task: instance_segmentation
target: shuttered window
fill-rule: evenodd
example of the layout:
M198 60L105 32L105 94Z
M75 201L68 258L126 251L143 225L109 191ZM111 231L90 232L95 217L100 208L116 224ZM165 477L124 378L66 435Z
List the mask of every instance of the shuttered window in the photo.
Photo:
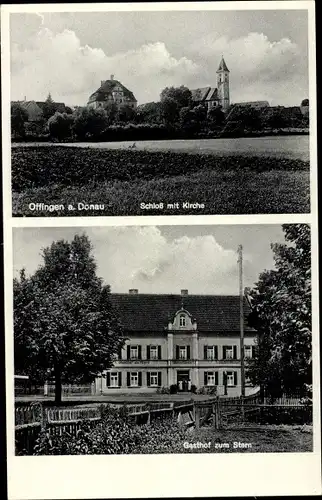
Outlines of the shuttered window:
M235 345L233 346L223 346L223 359L227 360L232 359L237 359L237 346Z
M209 372L205 372L204 377L204 385L207 386L217 386L218 384L218 371L213 371Z
M245 358L252 358L252 346L246 345L248 346L244 346L244 354Z
M235 371L233 372L227 372L227 386L237 386L237 372Z
M162 376L161 372L154 371L152 372L147 372L147 386L150 387L160 387L162 383Z
M128 345L127 348L127 359L130 360L141 360L142 358L142 346L138 345Z
M127 386L130 387L135 387L142 386L142 372L127 372Z
M218 358L218 346L206 346L205 344L204 349L204 359L207 360L217 360Z

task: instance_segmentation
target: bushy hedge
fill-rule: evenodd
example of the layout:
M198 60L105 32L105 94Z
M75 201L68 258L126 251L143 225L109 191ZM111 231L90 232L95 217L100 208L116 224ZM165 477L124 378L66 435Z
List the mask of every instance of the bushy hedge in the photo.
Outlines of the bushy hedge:
M273 170L309 170L308 162L297 159L251 156L247 155L225 156L216 156L212 154L169 152L154 152L138 150L104 150L88 148L39 146L40 147L17 147L12 149L12 189L17 192L30 188L36 188L50 185L65 186L83 186L89 183L98 183L106 181L131 181L137 179L151 180L164 177L184 175L195 172L216 170L221 171L244 171L249 170L257 172Z
M186 430L179 426L175 421L165 418L161 420L155 420L149 425L139 425L131 424L122 410L108 407L105 411L102 421L93 427L89 422L84 422L81 428L75 437L67 433L61 436L57 435L52 436L46 431L41 432L34 449L34 455L72 455L123 454L138 453L136 454L153 453L167 453L183 451L183 443L186 438Z

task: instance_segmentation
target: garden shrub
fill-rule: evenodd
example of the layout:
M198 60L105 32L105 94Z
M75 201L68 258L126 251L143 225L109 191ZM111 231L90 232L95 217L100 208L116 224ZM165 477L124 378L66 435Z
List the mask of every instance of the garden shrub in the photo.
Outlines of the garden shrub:
M173 384L171 385L170 386L170 394L176 394L178 392L178 388L177 384Z
M76 436L66 433L62 436L52 435L48 431L42 431L34 449L34 455L91 455L96 454L165 453L181 451L183 442L186 438L186 431L174 420L170 417L154 420L148 425L140 425L132 424L126 415L124 409L118 409L107 407L103 412L102 421L94 426L87 421L83 422Z

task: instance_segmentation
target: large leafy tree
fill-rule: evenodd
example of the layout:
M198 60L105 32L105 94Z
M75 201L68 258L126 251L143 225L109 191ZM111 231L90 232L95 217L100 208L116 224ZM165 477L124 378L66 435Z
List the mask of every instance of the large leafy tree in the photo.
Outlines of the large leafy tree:
M73 116L72 114L56 112L53 116L50 117L47 124L49 130L50 136L59 140L64 140L62 139L70 138L72 134Z
M120 323L111 303L109 286L103 284L101 279L96 276L96 264L91 253L91 245L86 235L76 236L71 243L63 240L55 242L43 251L43 265L29 278L22 269L19 279L14 279L14 321L15 367L16 372L28 374L33 381L42 382L53 377L55 381L55 399L57 404L61 402L62 383L67 382L89 383L93 381L97 375L107 368L111 367L115 356L123 345L124 340Z
M183 86L177 87L167 87L163 89L160 95L160 100L162 103L165 99L170 98L174 100L176 102L178 109L189 106L192 104L192 95L190 90L186 87L182 85Z
M14 103L12 104L11 105L11 132L13 136L19 137L23 138L25 135L25 125L27 121L28 123L28 114L26 110L18 103Z
M267 393L274 397L284 393L304 393L312 382L311 357L311 249L310 240L310 227L305 224L291 224L283 226L286 244L273 244L272 249L274 253L275 266L274 270L265 271L259 276L259 280L254 289L250 291L252 310L249 321L258 330L258 348L257 356L247 364L247 375L253 384L265 388Z
M109 117L106 111L102 109L96 109L84 107L77 110L74 115L74 119L73 130L77 138L82 139L99 137L102 132L108 127L109 123Z

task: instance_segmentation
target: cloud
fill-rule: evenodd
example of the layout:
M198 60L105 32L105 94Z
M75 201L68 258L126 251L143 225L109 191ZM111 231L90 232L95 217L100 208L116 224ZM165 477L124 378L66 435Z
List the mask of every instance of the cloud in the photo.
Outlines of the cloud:
M211 34L193 42L189 48L190 53L204 58L208 81L216 81L216 73L217 67L214 61L218 61L223 54L231 72L230 78L231 96L233 102L241 101L266 99L272 104L287 104L292 102L299 104L290 93L291 88L294 92L295 96L299 93L306 96L308 75L307 56L302 55L298 46L288 38L282 38L276 41L271 41L264 33L251 32L246 36L235 38L224 37L216 38Z
M108 55L101 48L94 48L87 45L82 46L75 32L67 29L56 35L47 28L42 27L27 48L16 43L12 44L11 57L12 83L12 93L14 99L18 99L30 92L28 99L44 99L50 91L55 100L65 100L72 104L85 104L90 94L98 88L101 80L106 79L113 74L134 92L139 101L144 102L159 98L160 91L170 82L178 86L190 76L198 71L198 66L186 57L176 58L169 53L164 42L148 43L135 50Z
M195 236L184 236L168 241L159 228L151 226L146 227L94 228L85 230L95 245L95 254L98 264L98 272L111 286L113 292L124 292L131 288L136 288L143 293L179 293L182 288L187 288L191 294L238 294L237 254L235 250L225 248L218 243L213 235ZM247 255L245 265L249 265Z
M175 55L169 50L166 39L142 44L134 49L116 52L108 42L108 35L103 49L82 42L76 32L70 29L53 31L47 27L43 15L39 14L32 19L39 21L37 31L32 24L32 30L26 40L18 40L18 24L13 31L11 59L12 99L45 99L50 91L55 100L71 104L85 105L91 93L97 89L101 80L107 79L112 74L133 92L140 103L158 99L162 89L167 86L184 84L191 88L209 85L216 86L216 72L222 53L230 69L231 102L266 99L272 104L297 105L308 93L308 71L307 54L303 54L297 44L289 38L285 37L275 40L270 40L265 33L253 32L235 38L209 33L201 37L178 39Z

